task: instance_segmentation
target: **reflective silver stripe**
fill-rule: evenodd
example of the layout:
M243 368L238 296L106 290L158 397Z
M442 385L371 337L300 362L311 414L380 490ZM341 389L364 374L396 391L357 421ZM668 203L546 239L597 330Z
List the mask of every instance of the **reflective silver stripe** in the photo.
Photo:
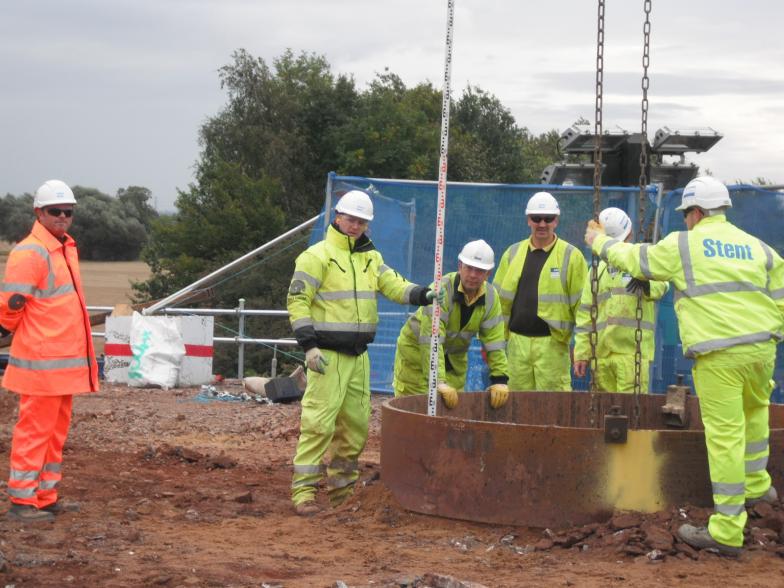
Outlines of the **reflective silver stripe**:
M496 293L495 294L495 289L490 283L486 283L485 288L486 291L485 296L485 312L483 318L486 321L489 317L494 305Z
M625 287L616 287L611 289L607 292L599 295L600 301L603 294L607 294L606 298L610 298L610 295L615 296L628 296L636 298L636 294L628 292Z
M565 252L564 257L563 265L561 273L561 277L562 287L565 292L568 291L568 271L570 259L572 254L575 249L573 245L568 245Z
M36 298L48 298L65 295L76 291L72 284L66 284L55 288L44 290L36 290L32 295Z
M347 290L345 291L334 291L330 292L320 291L315 296L323 300L328 300L359 299L368 299L375 300L376 296L376 291L361 291Z
M43 465L42 471L57 473L60 473L62 468L62 463L51 462Z
M559 303L565 304L570 306L575 303L579 301L581 297L581 293L577 293L570 296L565 294L541 294L537 297L539 302Z
M321 474L324 470L324 466L320 464L293 464L294 473L299 474L311 475L312 474Z
M693 345L686 350L685 357L693 357L697 354L701 353L705 353L738 345L762 342L778 338L776 334L766 331L728 338L710 340Z
M423 344L430 344L431 340L431 336L418 336L418 343ZM438 343L443 345L445 342L445 338L440 336L438 338Z
M406 287L403 293L403 300L407 302L410 302L411 293L417 286L414 284L410 284L410 285Z
M335 476L328 478L327 483L328 486L333 489L341 489L355 484L356 479L339 476Z
M506 341L501 341L489 343L484 345L484 347L487 352L491 352L506 349Z
M652 280L653 276L650 269L648 254L648 249L651 244L645 243L640 246L640 268L641 272L648 280Z
M89 366L87 358L76 358L53 360L27 360L9 356L8 364L20 368L40 371L85 367Z
M313 326L313 321L309 316L304 318L298 319L292 322L292 329L296 330L304 327Z
M55 488L58 484L60 480L43 480L39 482L38 488L41 490L50 490Z
M421 322L414 317L411 317L407 322L408 326L415 336L419 337L419 333L421 328Z
M295 271L292 277L292 281L297 280L301 280L306 282L313 286L316 290L320 287L321 283L318 279L305 272L301 271Z
M361 332L376 333L376 323L342 323L320 322L313 322L314 327L317 331L338 332L342 331L349 332Z
M775 299L779 299L784 298L784 288L773 290L770 293L771 298Z
M749 282L739 282L727 282L713 283L698 285L687 286L686 290L682 291L682 295L686 297L693 297L711 294L720 293L749 292L760 292L768 294L767 289L753 284Z
M602 247L600 254L600 257L606 261L607 261L607 252L610 247L620 242L616 239L611 239L605 243Z
M474 333L465 331L447 331L446 334L447 338L456 339L460 339L470 341L474 335Z
M392 270L392 268L384 263L379 266L379 276L388 271Z
M589 312L591 308L591 304L582 304L578 307L578 311L580 311Z
M499 293L500 297L506 300L513 300L514 298L514 292L505 289L500 287L501 286L496 287Z
M480 329L486 330L491 328L503 322L503 318L500 314L492 318L485 321L480 324Z
M19 488L8 487L7 491L10 496L17 498L30 498L35 496L35 488L25 488L21 489Z
M764 456L754 460L749 460L745 462L745 474L753 473L765 470L767 466L768 462L768 456Z
M55 276L52 265L51 257L48 250L41 246L36 244L26 244L24 245L20 245L14 248L15 251L23 251L27 250L34 251L43 258L47 265L48 274L47 277L47 286L48 290L53 291L55 288Z
M747 442L745 452L747 455L761 452L767 450L769 445L769 439L762 439L764 440L748 443Z
M745 505L743 504L738 505L726 504L715 504L714 510L718 513L728 516L740 516L745 510Z
M433 311L433 305L429 305L422 308L422 312L424 316L432 317ZM445 323L448 322L450 314L450 310L445 310L447 311L442 310L440 317L441 322Z
M359 463L355 460L349 460L341 458L337 458L332 460L329 466L332 469L337 469L342 470L347 473L351 473L359 468Z
M509 250L508 262L511 266L511 263L520 248L521 242L518 242L514 244L509 248Z
M545 319L548 325L556 329L569 330L573 329L574 322L570 321L563 321L551 320Z
M743 482L737 483L728 483L712 482L712 492L714 495L733 496L745 496L745 486Z
M33 294L36 289L34 285L17 283L4 283L0 285L0 291L17 293L24 294Z
M18 470L10 469L10 479L17 481L34 481L38 479L40 472L38 471L32 471Z
M773 268L773 256L772 252L770 248L766 243L759 239L759 242L766 255L766 268L769 273Z
M694 277L689 248L688 239L688 234L685 230L678 234L678 245L682 266L684 273L684 277L687 287L687 289L695 285Z

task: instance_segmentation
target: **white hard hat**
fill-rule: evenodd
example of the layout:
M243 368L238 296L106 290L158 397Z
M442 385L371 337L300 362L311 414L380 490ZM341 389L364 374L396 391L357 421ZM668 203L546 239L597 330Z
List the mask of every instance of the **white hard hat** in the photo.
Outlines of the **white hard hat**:
M549 192L536 192L529 200L525 212L526 215L560 215L560 209L557 201Z
M692 180L684 187L682 197L681 205L675 209L681 211L691 207L699 207L706 210L710 210L723 207L732 207L732 203L730 197L727 187L721 182L710 176L702 176Z
M49 180L39 187L35 193L34 202L34 208L41 208L47 206L59 204L76 204L76 200L72 191L67 184L59 180Z
M484 270L491 270L494 266L494 253L491 247L485 241L481 240L472 241L466 244L458 256L459 261L467 265Z
M373 205L371 199L365 192L358 190L351 190L342 196L335 207L336 212L350 215L359 218L370 221L374 219L373 210Z
M599 215L599 220L604 228L607 235L613 238L624 241L630 233L632 229L632 224L630 219L624 211L615 207L610 207L601 211Z

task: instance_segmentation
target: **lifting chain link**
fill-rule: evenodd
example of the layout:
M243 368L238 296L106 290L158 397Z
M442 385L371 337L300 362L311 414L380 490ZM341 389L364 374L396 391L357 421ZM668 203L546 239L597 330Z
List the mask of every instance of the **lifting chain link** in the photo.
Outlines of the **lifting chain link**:
M598 218L601 208L602 144L603 76L605 0L598 0L597 25L596 83L594 143L593 210L594 220L598 222ZM596 254L592 254L591 263L590 287L591 291L591 305L590 310L591 328L589 333L590 353L590 390L591 396L589 417L591 426L599 426L596 394L597 390L596 374L598 365L596 351L598 339L597 323L598 315L598 270L599 258Z
M641 112L641 139L638 218L638 242L646 241L645 228L648 177L646 172L648 168L648 143L647 139L648 111L649 104L648 100L649 78L648 72L650 61L650 35L651 25L650 21L651 5L651 0L644 0L645 21L643 26L644 40L642 63L643 67L643 74L641 84L642 91ZM640 402L642 371L644 367L642 363L642 344L643 292L640 288L637 293L636 310L634 392L634 427L639 429L640 419Z

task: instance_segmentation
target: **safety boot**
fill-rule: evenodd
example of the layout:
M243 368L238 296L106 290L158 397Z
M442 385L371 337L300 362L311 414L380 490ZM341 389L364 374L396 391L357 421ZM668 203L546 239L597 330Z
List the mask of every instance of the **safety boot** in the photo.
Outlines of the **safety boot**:
M309 517L321 512L321 508L315 501L311 500L294 505L294 508L297 515L305 517Z
M707 527L698 527L688 524L684 524L677 531L679 538L692 547L699 549L704 549L718 552L720 554L733 557L738 557L742 552L742 547L737 547L726 545L715 540L710 534Z
M751 507L762 502L767 503L773 505L779 505L779 498L776 489L771 485L766 493L759 497L753 498L747 498L745 502L746 508Z
M52 513L44 510L40 510L34 506L30 505L18 504L13 503L9 509L6 515L8 519L31 523L42 522L53 522L56 516Z

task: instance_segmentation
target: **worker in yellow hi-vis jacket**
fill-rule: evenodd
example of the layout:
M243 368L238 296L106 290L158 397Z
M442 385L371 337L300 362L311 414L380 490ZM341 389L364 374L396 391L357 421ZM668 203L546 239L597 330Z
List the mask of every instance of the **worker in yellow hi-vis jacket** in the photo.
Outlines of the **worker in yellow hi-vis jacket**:
M324 469L322 458L331 447L331 462L326 469L329 498L332 505L338 505L349 496L358 477L358 458L366 443L370 410L369 364L367 346L374 338L378 321L376 300L377 292L401 304L426 305L433 301L435 292L407 281L384 263L382 257L364 231L373 217L373 206L369 195L354 189L342 196L335 208L336 217L324 240L308 248L297 259L287 299L287 305L296 340L305 349L308 381L302 404L300 435L294 459L292 498L296 512L301 515L312 515L319 511L314 497Z
M559 238L555 233L560 217L560 208L555 198L547 192L538 192L529 199L525 212L531 233L530 237L509 247L502 256L493 282L499 292L506 327L509 370L509 388L515 390L571 391L571 367L569 347L575 324L575 317L587 271L587 266L583 255L579 249Z
M649 382L649 367L654 357L655 303L665 295L669 288L668 282L659 281L644 281L633 278L626 272L600 261L597 271L598 278L597 307L597 343L596 347L597 369L594 377L599 390L607 392L633 392L635 383L636 332L638 327L636 319L638 288L642 296L642 319L639 326L641 330L641 364L640 375L641 391L647 394ZM577 315L574 354L574 372L577 377L585 377L591 353L589 337L591 329L590 309L592 304L591 281L589 277L586 281ZM611 207L600 212L599 219L607 235L622 242L630 241L632 233L632 224L627 214L619 208Z
M592 220L586 232L586 242L609 263L639 279L671 281L676 291L675 308L685 356L694 358L693 377L703 420L714 502L714 511L706 528L683 524L678 531L680 538L695 548L711 548L728 555L738 555L742 549L744 528L747 518L745 506L759 501L778 502L778 496L766 469L769 452L769 402L777 341L781 340L784 321L784 260L764 242L728 223L725 214L732 204L727 188L713 177L700 177L690 182L684 189L680 207L688 230L672 233L657 244L630 245L611 238Z
M468 350L474 336L478 336L486 353L490 372L489 401L494 409L504 405L508 399L506 344L500 300L495 288L487 279L494 265L494 251L483 239L466 243L458 257L458 271L442 277L442 288L446 293L442 307L439 334L438 390L448 408L452 408L458 404L458 392L464 389L468 367ZM428 390L432 317L432 305L419 309L404 325L397 340L393 385L395 396L426 394Z

